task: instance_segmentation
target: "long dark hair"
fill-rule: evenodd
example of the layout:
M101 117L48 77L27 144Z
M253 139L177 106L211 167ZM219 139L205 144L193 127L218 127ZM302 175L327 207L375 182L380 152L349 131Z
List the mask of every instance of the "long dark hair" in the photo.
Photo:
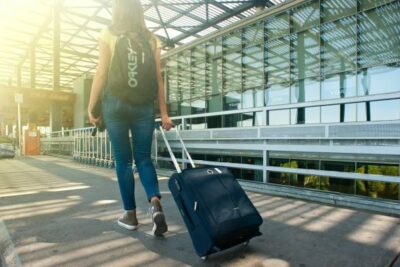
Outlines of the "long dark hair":
M112 34L117 35L124 34L128 34L132 36L137 35L143 35L147 37L152 45L155 47L155 37L152 32L148 30L145 24L143 8L139 0L113 0L113 10L112 21L109 27Z

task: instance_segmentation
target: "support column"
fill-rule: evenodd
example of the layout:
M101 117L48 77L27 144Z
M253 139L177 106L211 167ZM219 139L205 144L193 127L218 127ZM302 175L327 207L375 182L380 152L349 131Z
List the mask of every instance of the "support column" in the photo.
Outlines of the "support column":
M52 132L57 131L61 131L62 127L62 106L60 106L60 103L55 102L51 104L50 109L50 127Z
M54 0L53 15L53 24L54 28L53 37L53 90L57 91L60 90L60 25L61 3L63 3L59 0Z
M92 78L88 76L84 76L77 79L74 83L73 91L76 95L73 112L74 116L73 125L74 128L81 128L86 127L91 125L88 118L87 112L87 108L89 101L90 93L92 82Z

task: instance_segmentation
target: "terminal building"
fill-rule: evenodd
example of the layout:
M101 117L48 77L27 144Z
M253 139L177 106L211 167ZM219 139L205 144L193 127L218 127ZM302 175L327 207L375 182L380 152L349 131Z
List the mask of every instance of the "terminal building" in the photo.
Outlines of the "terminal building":
M164 46L162 57L164 81L169 114L180 129L186 145L197 165L227 166L245 188L254 191L400 215L400 0L307 0L273 1L208 1L207 5L177 1L174 5L145 6L146 21L150 29L158 35ZM24 58L16 68L1 77L1 113L2 133L10 134L17 124L13 92L21 92L37 104L22 106L22 125L35 124L46 133L41 140L42 153L65 154L83 162L112 166L112 156L106 133L91 138L86 112L92 78L96 65L98 31L110 22L110 5L104 1L88 1L99 5L91 15L86 15L71 3L66 13L60 14L61 1L55 1L52 14L40 27L30 47L24 47ZM155 134L154 159L160 169L173 170L173 166L161 138ZM175 133L171 131L167 135L182 165L188 164ZM0 70L3 74L9 67L5 61ZM208 16L199 22L201 14Z

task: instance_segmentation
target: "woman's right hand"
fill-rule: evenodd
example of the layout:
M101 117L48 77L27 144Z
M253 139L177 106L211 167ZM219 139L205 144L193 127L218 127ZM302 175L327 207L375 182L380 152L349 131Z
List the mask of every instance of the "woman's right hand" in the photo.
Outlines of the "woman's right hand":
M162 127L167 131L169 131L174 125L172 121L171 120L168 115L164 115L166 116L162 116Z
M99 123L101 119L101 116L97 117L97 118L93 116L92 111L91 113L91 109L88 108L88 112L89 122L93 125L95 125Z

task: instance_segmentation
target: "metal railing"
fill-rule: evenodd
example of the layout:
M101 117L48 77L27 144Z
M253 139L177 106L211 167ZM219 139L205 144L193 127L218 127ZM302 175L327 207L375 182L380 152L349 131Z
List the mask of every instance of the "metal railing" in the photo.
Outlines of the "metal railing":
M189 130L191 119L212 116L224 116L226 112L202 114L172 117L173 122L181 125L181 134L190 153L201 154L258 155L262 160L262 164L253 164L193 159L197 165L219 165L234 169L251 170L260 172L262 177L258 182L241 181L242 185L251 190L260 191L281 195L332 203L340 202L341 205L372 210L400 215L400 208L399 201L367 198L361 196L340 194L335 192L324 192L317 190L270 184L269 177L271 173L281 173L287 175L304 175L399 184L400 189L400 176L395 175L372 174L316 169L294 168L287 166L269 166L271 155L281 154L291 157L298 154L315 154L335 160L346 158L347 161L390 162L400 167L400 121L298 125L239 127ZM111 145L106 132L92 136L92 127L52 133L47 137L42 139L42 147L49 147L48 151L69 154L74 160L87 164L94 164L98 166L114 167ZM153 157L158 166L168 163L172 166L171 159L165 155L166 148L159 134L155 132L154 138ZM183 156L177 159L184 168L188 162L182 151L182 147L173 130L165 134L170 141L172 149ZM229 114L248 114L248 110L228 111ZM264 111L258 109L253 111Z
M83 128L53 132L41 140L42 153L47 154L54 154L72 156L74 160L82 163L111 168L114 167L114 162L111 148L111 144L106 131L102 132L98 132L93 136L93 127L86 127L88 128Z

